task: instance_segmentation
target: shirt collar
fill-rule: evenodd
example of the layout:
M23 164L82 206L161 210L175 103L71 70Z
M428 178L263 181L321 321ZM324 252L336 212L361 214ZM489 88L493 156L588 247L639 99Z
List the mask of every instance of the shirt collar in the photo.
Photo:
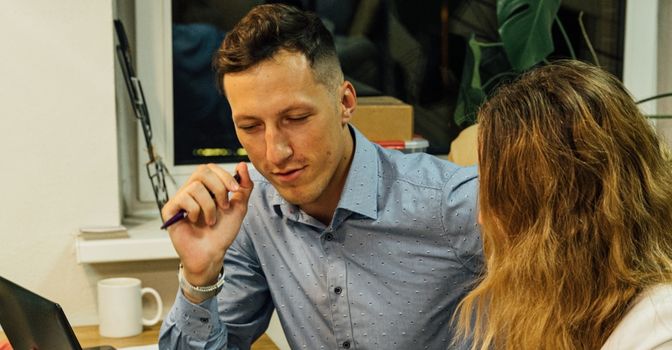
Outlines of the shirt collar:
M337 212L341 209L360 214L373 219L377 219L378 175L378 154L376 150L376 146L367 139L353 125L348 125L354 140L354 152L351 164L339 203L336 210ZM277 191L274 191L274 195L271 202L276 214L297 220L299 211L297 207L285 201Z
M377 219L378 176L378 168L379 164L376 146L367 139L354 127L350 125L351 132L355 141L355 150L344 188L337 209L343 209L366 216L373 219Z

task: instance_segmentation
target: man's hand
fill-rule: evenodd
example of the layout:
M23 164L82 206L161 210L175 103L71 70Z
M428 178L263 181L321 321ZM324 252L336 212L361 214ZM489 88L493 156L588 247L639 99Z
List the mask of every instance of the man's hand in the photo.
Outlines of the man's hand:
M246 164L241 162L235 167L241 179L238 184L232 175L214 164L200 165L171 200L166 203L162 210L162 216L165 220L173 216L182 208L186 211L187 217L169 227L168 231L173 245L183 265L184 278L191 284L197 286L213 285L216 281L222 266L223 257L239 232L243 219L246 214L248 202L253 186ZM202 302L192 296L184 293L192 302Z

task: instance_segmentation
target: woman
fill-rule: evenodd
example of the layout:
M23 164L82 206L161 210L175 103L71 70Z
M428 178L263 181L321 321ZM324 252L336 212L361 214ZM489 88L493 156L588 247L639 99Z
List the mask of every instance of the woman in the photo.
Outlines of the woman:
M649 349L661 346L672 348L672 165L669 154L620 82L605 71L576 61L560 61L533 70L495 93L479 111L480 206L487 268L480 281L461 303L457 320L462 337L474 337L472 349Z

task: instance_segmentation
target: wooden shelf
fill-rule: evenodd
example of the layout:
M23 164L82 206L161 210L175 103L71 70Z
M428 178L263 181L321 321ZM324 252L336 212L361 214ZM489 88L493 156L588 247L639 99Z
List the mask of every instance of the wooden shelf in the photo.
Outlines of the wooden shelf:
M74 327L74 331L82 347L89 347L105 345L110 345L119 348L132 347L155 344L153 348L158 349L157 341L160 328L160 324L157 325L149 327L144 327L143 331L140 335L126 338L108 338L100 336L98 332L98 326L86 326ZM265 333L252 345L252 350L277 350L278 348ZM2 331L0 331L0 345L7 339Z

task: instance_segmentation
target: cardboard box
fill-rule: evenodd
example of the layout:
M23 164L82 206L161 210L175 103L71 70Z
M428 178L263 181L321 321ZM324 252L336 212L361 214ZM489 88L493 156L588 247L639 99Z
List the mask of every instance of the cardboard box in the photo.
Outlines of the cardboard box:
M370 141L407 140L413 139L413 111L412 106L392 97L386 96L379 96L375 97L362 97L358 98L358 104L354 114L350 122L367 137Z

